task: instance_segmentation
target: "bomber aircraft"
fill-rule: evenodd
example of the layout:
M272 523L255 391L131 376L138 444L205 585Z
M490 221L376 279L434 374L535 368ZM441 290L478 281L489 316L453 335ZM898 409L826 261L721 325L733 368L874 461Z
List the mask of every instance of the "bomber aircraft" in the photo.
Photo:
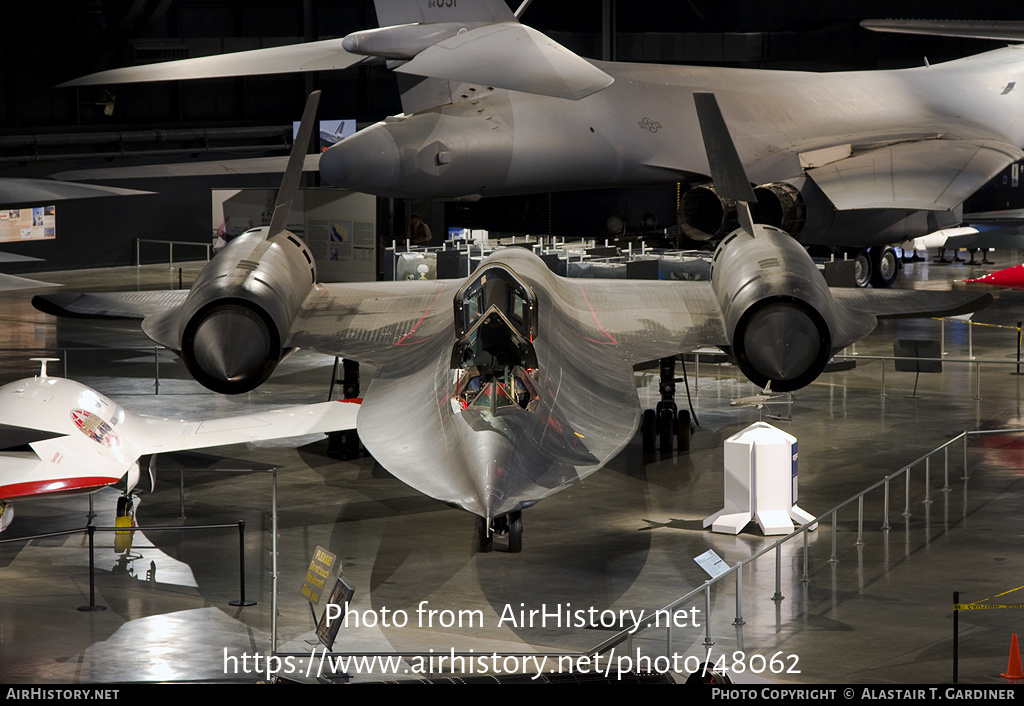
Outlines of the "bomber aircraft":
M787 231L804 244L851 248L856 257L858 284L891 285L899 271L893 244L959 224L962 202L1006 166L1024 157L1024 86L1018 47L1010 47L947 63L900 70L821 73L587 61L517 19L528 2L515 13L501 0L374 0L380 27L325 41L105 71L66 83L72 86L343 68L364 61L385 62L398 76L404 112L363 129L328 149L318 165L324 180L340 187L387 197L465 199L560 190L672 182L702 182L710 175L691 96L696 91L713 91L728 115L740 156L757 188L756 219ZM680 211L686 233L697 238L722 238L736 226L735 205L708 182L686 192Z
M534 252L520 248L497 250L464 279L330 284L317 284L315 263L305 243L285 229L285 218L299 181L305 147L311 134L317 94L310 96L269 227L255 228L235 238L202 270L189 291L113 294L55 294L35 298L38 308L63 314L142 317L142 328L153 340L180 353L194 379L214 390L230 394L252 390L266 380L287 351L301 347L374 365L377 371L364 393L356 425L360 440L377 461L397 478L427 495L478 515L480 549L489 550L495 531L507 532L509 551L522 550L522 511L601 468L634 437L641 415L633 374L634 365L711 344L729 350L746 377L782 393L811 383L836 351L870 333L879 316L933 315L980 307L992 297L948 292L831 290L802 246L778 228L752 224L748 206L752 192L713 94L695 95L715 169L725 194L739 201L742 226L723 240L714 255L711 282L690 282L569 279L555 275Z

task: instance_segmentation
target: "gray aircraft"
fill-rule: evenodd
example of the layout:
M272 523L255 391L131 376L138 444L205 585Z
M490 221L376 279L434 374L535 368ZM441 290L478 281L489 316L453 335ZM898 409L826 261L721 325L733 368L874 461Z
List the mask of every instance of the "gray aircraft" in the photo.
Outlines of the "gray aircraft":
M315 264L306 245L283 226L299 180L303 149L311 134L314 101L308 105L269 227L256 228L234 239L212 259L189 291L100 295L49 295L35 300L40 308L66 314L141 317L143 330L156 341L180 353L193 377L209 388L226 393L247 392L265 381L288 350L302 347L374 365L376 372L363 396L356 426L361 441L379 463L411 487L478 516L481 548L490 548L494 530L508 530L510 551L522 549L522 510L599 469L633 438L641 416L632 367L710 343L730 350L744 373L759 386L785 392L811 383L835 352L872 331L878 316L932 315L981 306L990 296L942 292L830 290L801 245L779 229L751 223L746 202L751 191L712 94L700 100L709 146L726 193L740 200L743 226L723 240L715 254L711 282L689 282L568 279L554 275L534 252L518 248L499 249L462 280L317 284Z
M889 286L897 276L898 264L891 244L959 224L962 202L1003 168L1024 156L1024 87L1018 89L1020 49L1011 47L940 65L893 71L818 73L616 63L585 60L520 22L504 0L375 0L380 29L356 32L341 39L101 72L66 84L81 85L341 68L366 60L383 61L398 74L404 113L368 127L330 148L319 161L323 179L340 187L389 197L465 199L556 190L683 181L699 185L685 193L680 216L687 234L700 239L721 238L735 227L735 204L705 182L710 173L690 96L696 91L714 91L728 117L741 158L758 189L757 220L786 230L805 244L855 247L859 283Z

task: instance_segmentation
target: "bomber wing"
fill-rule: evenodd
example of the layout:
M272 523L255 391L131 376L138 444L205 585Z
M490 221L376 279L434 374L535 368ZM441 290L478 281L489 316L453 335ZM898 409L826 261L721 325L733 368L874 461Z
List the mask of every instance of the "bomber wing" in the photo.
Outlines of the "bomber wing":
M342 47L342 39L332 39L322 41L203 57L102 71L63 83L59 87L87 86L174 80L182 80L342 69L353 65L366 58L347 53Z
M863 28L874 31L932 36L958 37L1017 42L1024 41L1024 22L1016 21L928 20L887 20L864 20L860 23Z
M0 180L0 207L36 206L64 201L110 196L143 195L153 193L147 191L56 181L49 179L4 178Z
M819 167L808 169L807 173L829 198L837 209L897 208L916 210L944 211L955 208L1007 166L1024 157L1024 152L1012 145L994 140L931 140L900 143L862 153Z

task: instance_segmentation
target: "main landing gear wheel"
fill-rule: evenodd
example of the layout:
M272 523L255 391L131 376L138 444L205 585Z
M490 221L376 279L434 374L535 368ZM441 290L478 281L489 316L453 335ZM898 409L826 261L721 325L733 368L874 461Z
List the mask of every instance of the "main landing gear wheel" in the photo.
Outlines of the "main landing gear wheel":
M900 263L894 248L889 246L871 248L869 252L871 264L870 283L877 288L887 288L893 285L899 274Z
M676 434L676 418L675 410L666 406L658 411L658 432L660 440L660 450L662 454L672 454L674 438Z
M657 417L656 412L652 409L646 409L643 413L641 425L641 430L643 453L649 456L655 452L657 432Z
M871 258L866 250L861 250L856 255L854 259L855 265L855 280L857 288L863 288L868 286L871 282L873 274Z

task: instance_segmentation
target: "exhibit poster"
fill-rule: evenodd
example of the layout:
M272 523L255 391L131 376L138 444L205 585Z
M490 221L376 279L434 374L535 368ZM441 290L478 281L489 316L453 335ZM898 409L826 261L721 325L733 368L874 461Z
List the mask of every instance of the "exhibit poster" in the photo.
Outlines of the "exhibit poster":
M376 198L369 195L332 189L301 189L293 201L286 228L302 239L310 249L316 262L319 282L356 281L374 281L377 275L376 248ZM217 250L247 230L269 224L277 191L268 189L213 189L211 197L211 225Z
M330 147L345 138L355 133L357 125L355 119L345 119L341 120L323 120L319 122L319 140L318 147L320 152L324 152ZM293 121L293 139L297 134L299 125L299 121Z
M43 240L55 238L55 205L37 207L4 209L0 210L0 242L6 242L28 240Z

